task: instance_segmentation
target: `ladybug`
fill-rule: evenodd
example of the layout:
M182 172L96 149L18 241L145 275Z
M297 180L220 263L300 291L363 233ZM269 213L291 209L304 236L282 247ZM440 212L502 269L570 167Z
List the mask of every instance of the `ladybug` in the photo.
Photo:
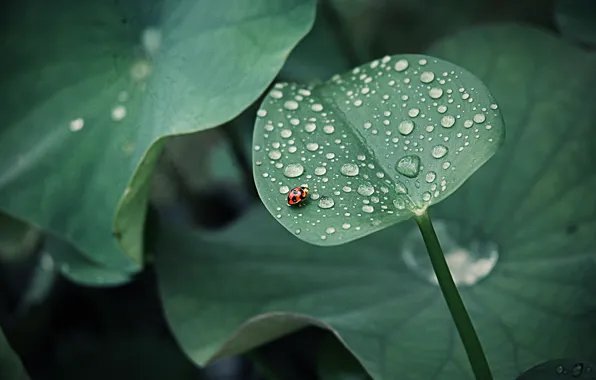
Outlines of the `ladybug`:
M289 192L287 196L287 202L290 206L299 204L300 203L305 200L308 194L310 189L307 185L301 185L303 186L296 187Z

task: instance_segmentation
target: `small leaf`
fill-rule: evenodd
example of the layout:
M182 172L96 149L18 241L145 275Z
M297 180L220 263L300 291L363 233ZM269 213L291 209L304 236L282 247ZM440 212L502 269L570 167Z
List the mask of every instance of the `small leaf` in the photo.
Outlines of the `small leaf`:
M0 328L0 379L5 380L30 380L19 358L11 348L2 330Z
M264 204L283 226L303 240L315 245L337 245L359 238L411 217L415 213L446 198L495 153L504 140L505 130L500 111L489 91L480 80L467 71L446 61L423 55L400 55L381 59L354 69L319 86L302 86L284 83L277 84L264 101L258 113L254 135L254 170L257 189ZM303 184L310 186L310 197L298 206L290 207L285 203L288 190Z
M569 359L555 359L535 366L525 372L516 379L519 380L563 380L567 379L588 380L593 380L596 375L596 366L585 361Z
M81 285L90 286L115 286L127 283L131 278L131 274L125 271L119 271L115 269L103 266L102 264L94 262L79 253L69 244L53 236L47 236L45 243L45 249L51 256L61 274L70 280Z
M593 0L556 0L555 5L555 20L563 36L580 43L596 47L596 2Z
M315 0L266 0L257 2L215 1L208 0L112 1L93 0L83 3L71 0L59 0L51 3L27 0L9 2L2 11L11 16L0 37L0 54L2 58L0 106L0 209L50 232L69 242L89 259L107 266L132 272L139 270L142 259L142 233L151 176L166 136L185 134L215 127L233 118L258 98L278 73L292 48L311 28L315 14Z

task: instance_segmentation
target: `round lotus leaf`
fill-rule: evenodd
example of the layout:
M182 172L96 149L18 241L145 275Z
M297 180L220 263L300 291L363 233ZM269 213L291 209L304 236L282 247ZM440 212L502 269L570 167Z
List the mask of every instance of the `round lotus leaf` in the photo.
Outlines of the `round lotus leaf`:
M486 86L476 76L449 62L429 56L417 55L398 55L384 57L332 78L320 85L276 84L264 100L258 113L254 134L254 173L258 192L267 209L284 227L303 240L316 245L337 245L357 239L423 212L429 206L447 198L496 152L504 141L505 127L499 108ZM291 207L287 202L287 194L292 188L307 185L310 190L305 200Z

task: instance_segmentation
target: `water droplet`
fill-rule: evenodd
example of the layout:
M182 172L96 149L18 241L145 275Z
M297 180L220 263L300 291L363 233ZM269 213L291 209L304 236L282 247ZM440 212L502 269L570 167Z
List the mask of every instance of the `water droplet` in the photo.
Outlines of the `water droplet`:
M298 177L302 175L304 171L304 167L300 164L296 163L292 163L287 165L284 169L284 174L286 177L293 178Z
M332 234L335 233L336 229L335 231L335 228L331 227L329 227L324 231L328 234Z
M374 187L372 184L368 183L364 184L362 184L358 186L357 190L358 194L362 195L363 196L369 196L373 194L374 192Z
M76 132L81 130L83 128L84 124L84 120L82 118L78 118L73 120L70 122L70 127L69 127L72 132Z
M560 365L556 368L556 372L559 374L562 374L564 371L564 367Z
M312 111L319 112L323 110L323 106L320 104L316 103L311 106Z
M289 187L287 186L282 186L279 188L279 192L282 194L287 194L289 191Z
M288 110L296 110L299 106L299 105L296 101L292 100L291 100L284 102L284 108L286 108Z
M399 194L407 194L408 192L408 190L406 186L402 182L398 181L395 183L396 187L396 192Z
M310 151L316 151L319 147L320 146L316 143L309 143L306 145L306 149Z
M431 148L431 154L434 158L439 159L443 157L447 154L448 150L448 149L445 145L439 144L437 145L436 145Z
M259 109L257 112L257 116L260 117L265 117L267 115L267 111L263 109Z
M443 94L443 90L440 88L431 88L429 91L429 96L434 99L436 99L440 98Z
M285 129L281 131L280 134L282 138L287 138L291 137L292 133L291 130L287 129Z
M347 223L343 223L345 224L342 224L342 228L344 229L348 229L352 226L351 225Z
M362 211L366 213L370 213L374 212L374 207L370 205L363 205L362 207Z
M334 200L331 198L327 196L321 196L318 203L318 206L323 209L328 209L334 206Z
M420 109L418 108L413 108L408 111L408 115L411 117L415 117L419 115L420 111Z
M283 97L283 93L281 91L277 90L273 90L272 92L271 90L270 96L276 99L279 99Z
M112 111L111 116L114 121L119 121L123 120L126 116L127 115L127 111L126 107L120 105L113 108Z
M401 210L405 209L405 203L403 199L401 198L399 198L393 201L393 205L399 210Z
M320 176L326 174L326 168L324 167L316 167L314 171L315 175Z
M315 131L316 127L317 126L313 123L307 123L304 128L306 132L311 133Z
M432 194L431 196L430 192L424 192L422 196L423 201L427 202L431 200Z
M447 161L442 164L442 168L446 170L447 169L451 166L451 163L448 161Z
M578 377L582 375L583 369L584 367L582 363L575 363L572 369L572 374L574 377Z
M469 128L473 126L473 124L474 124L472 120L465 120L463 124L465 128Z
M482 123L484 122L486 118L484 114L479 114L481 113L474 115L473 119L475 123Z
M413 122L409 120L404 120L406 121L402 121L398 126L398 131L403 135L408 135L412 132L414 128L414 124Z
M430 171L426 174L425 179L428 183L432 183L436 178L436 173L434 171Z
M445 115L441 120L441 125L446 128L451 128L455 123L455 119L454 117L450 115Z
M491 104L490 107L492 110L496 110L498 107L498 105L496 104Z
M343 165L342 166L340 170L340 171L343 175L353 177L353 176L357 176L359 173L359 169L357 165L353 163L347 163Z
M323 128L324 133L328 134L332 134L334 131L334 127L331 125L325 125Z
M407 177L411 178L415 178L419 174L420 166L420 157L416 155L406 155L399 160L396 165L396 170L401 174Z
M281 152L278 150L273 150L268 153L268 157L273 160L279 160L277 159L281 158Z
M408 61L404 59L402 59L397 61L394 67L395 70L399 72L403 71L407 69L409 65Z
M434 73L432 72L430 72L426 71L428 72L423 72L420 76L420 80L424 83L429 83L433 81L435 77Z

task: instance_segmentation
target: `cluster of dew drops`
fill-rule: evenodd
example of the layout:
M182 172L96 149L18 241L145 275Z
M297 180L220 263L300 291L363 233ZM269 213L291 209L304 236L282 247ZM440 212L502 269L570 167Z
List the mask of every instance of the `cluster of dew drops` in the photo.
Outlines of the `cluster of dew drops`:
M257 168L266 160L269 164L260 174L279 186L277 218L289 218L295 221L297 235L304 229L317 228L323 241L331 235L342 238L338 231L354 229L360 231L363 224L375 226L381 223L380 218L416 206L408 194L408 186L426 186L429 190L422 192L421 200L427 204L446 190L448 180L447 171L456 169L449 157L460 153L484 133L490 133L492 128L488 119L498 106L492 103L486 107L474 103L474 88L458 87L455 83L458 78L456 71L437 73L425 69L429 61L422 58L415 63L404 59L394 60L388 56L356 69L346 76L335 75L330 81L337 90L331 94L337 101L336 107L349 119L352 113L363 114L358 108L369 103L378 105L370 110L369 120L363 121L356 132L371 146L384 147L383 157L373 157L373 153L362 152L363 147L353 147L358 152L352 152L347 133L355 132L337 129L336 110L329 106L325 106L312 95L313 88L282 83L276 85L257 114L264 143L254 147ZM307 184L311 189L310 198L317 204L316 217L305 219L302 212L284 212L285 195L291 187ZM341 225L332 225L324 219L342 220ZM392 166L379 164L381 158L383 162L391 162ZM278 171L284 176L279 178L274 174ZM472 115L469 119L463 118L463 114ZM459 128L460 132L454 133L453 128ZM291 182L304 179L303 183Z

